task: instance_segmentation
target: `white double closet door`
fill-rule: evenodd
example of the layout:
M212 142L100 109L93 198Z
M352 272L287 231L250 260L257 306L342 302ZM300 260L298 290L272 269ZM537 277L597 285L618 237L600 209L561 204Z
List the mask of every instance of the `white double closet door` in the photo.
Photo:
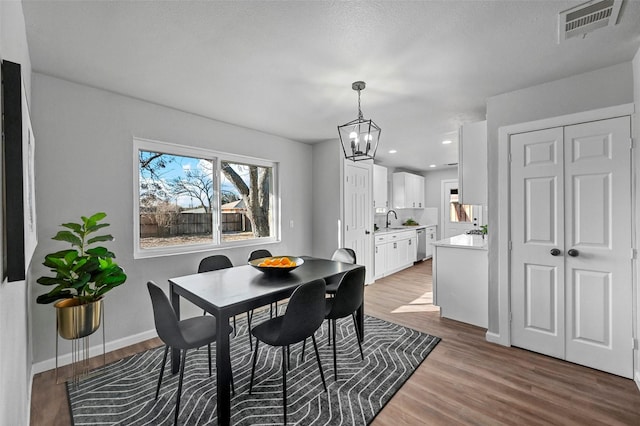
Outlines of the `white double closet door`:
M512 135L510 139L511 167L510 212L511 234L511 333L512 345L630 378L633 370L632 309L632 261L630 117L612 119Z

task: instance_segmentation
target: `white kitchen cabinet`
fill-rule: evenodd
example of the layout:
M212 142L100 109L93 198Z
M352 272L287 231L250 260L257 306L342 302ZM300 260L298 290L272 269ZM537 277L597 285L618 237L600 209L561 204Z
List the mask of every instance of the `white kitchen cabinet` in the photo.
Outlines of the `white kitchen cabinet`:
M432 244L437 241L437 226L428 226L425 228L426 240L426 245L425 258L430 258L433 256L433 252L434 248Z
M487 181L487 121L465 124L460 128L459 137L458 191L460 204L471 205L487 205L487 194L488 190Z
M378 213L385 213L389 205L388 202L388 185L387 181L388 177L387 167L374 164L373 167L373 206Z
M376 233L375 238L375 279L380 278L394 273L413 265L416 259L416 234L415 230L399 230L397 231L388 231Z
M382 238L376 237L374 261L374 279L382 278L386 272L387 264L387 248L386 239Z
M404 172L393 173L393 207L398 209L405 208L424 208L424 190L425 186L424 181L424 177L422 176Z
M440 307L440 316L486 328L488 324L488 254L486 240L478 235L469 235L463 234L435 242L433 266L433 284L434 304Z

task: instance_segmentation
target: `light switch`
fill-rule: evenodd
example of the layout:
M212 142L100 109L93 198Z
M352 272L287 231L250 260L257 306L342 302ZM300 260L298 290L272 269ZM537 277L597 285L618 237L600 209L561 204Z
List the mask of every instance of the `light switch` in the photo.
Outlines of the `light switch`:
M294 228L294 220L290 220L290 224L289 222L290 228Z

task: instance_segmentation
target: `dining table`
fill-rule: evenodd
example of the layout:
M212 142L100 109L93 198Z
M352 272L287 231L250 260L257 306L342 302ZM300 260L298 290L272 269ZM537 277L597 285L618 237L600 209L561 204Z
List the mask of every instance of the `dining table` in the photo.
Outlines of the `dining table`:
M229 319L235 315L288 298L298 286L321 278L326 279L342 275L351 270L365 267L361 265L303 256L304 263L287 273L265 273L248 264L225 269L177 277L169 279L170 299L177 318L180 319L180 301L182 297L216 317L216 376L217 398L217 417L219 425L229 425L231 416L231 382L232 372L230 362L230 339L228 329ZM362 304L356 312L358 337L362 341L364 337L364 308ZM175 375L179 370L180 359L178 350L172 350L172 371Z

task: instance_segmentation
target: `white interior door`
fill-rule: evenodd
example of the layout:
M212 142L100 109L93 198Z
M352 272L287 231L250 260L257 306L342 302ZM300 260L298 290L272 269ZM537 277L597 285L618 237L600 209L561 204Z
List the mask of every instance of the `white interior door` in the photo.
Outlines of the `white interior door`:
M345 160L344 185L344 247L353 249L356 253L357 263L366 266L365 283L373 283L373 240L372 225L373 219L371 178L372 174L370 165Z
M512 343L518 346L626 377L632 377L632 326L630 154L629 150L630 122L628 117L513 135L510 142L511 158L511 281Z
M565 191L572 194L566 200L565 228L567 300L567 331L566 354L567 360L631 378L633 366L631 341L632 335L631 224L630 117L622 117L614 119L564 127L565 163Z
M520 134L511 136L511 265L512 345L560 358L565 357L564 288L564 236L563 135L562 127Z

